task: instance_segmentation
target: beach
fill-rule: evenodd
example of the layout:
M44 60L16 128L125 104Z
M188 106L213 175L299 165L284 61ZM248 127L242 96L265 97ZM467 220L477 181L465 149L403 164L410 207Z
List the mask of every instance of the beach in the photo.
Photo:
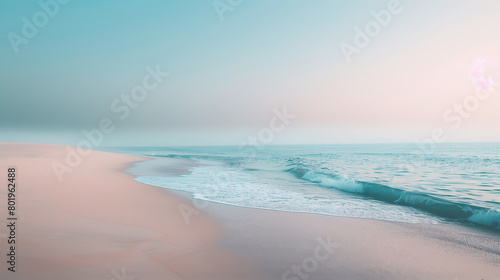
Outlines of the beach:
M193 200L188 193L151 186L134 181L134 176L123 171L134 163L150 159L121 154L93 150L59 180L53 168L53 162L65 163L68 147L51 145L1 143L0 150L1 182L7 182L7 169L15 166L17 174L16 272L8 271L5 262L0 272L0 279L229 279L444 279L498 279L500 272L500 236L496 232L454 224L431 224L405 223L315 214L256 209ZM7 222L7 187L0 189L3 222ZM6 227L2 225L0 250L4 256L8 251L8 233ZM167 159L179 176L190 171L186 163L176 167L177 159Z

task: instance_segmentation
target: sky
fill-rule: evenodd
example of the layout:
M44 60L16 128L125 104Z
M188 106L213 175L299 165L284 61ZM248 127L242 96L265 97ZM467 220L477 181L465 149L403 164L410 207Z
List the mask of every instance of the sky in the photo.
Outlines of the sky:
M443 0L429 1L394 0L338 1L209 0L133 1L21 0L0 2L0 142L26 142L76 145L81 139L96 140L95 145L112 146L238 145L255 138L261 144L317 144L414 142L432 138L434 131L439 130L446 142L500 142L500 91L495 85L500 79L500 0L472 1ZM488 82L489 91L478 85L477 79Z

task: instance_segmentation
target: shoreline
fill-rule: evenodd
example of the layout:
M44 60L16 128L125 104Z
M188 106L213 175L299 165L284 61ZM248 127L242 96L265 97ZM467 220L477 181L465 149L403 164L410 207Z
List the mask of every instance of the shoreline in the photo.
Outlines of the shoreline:
M128 275L141 279L304 279L370 279L495 279L500 273L500 237L458 225L442 225L406 224L365 219L248 208L208 202L199 210L189 194L135 182L124 170L135 162L146 159L127 155L94 151L60 184L50 168L50 162L64 157L64 147L51 145L17 144L1 144L1 168L11 165L19 166L21 226L19 230L19 272L8 274L6 269L0 270L0 277L11 279L110 279L124 267ZM190 213L191 220L188 225L179 210L181 205ZM6 241L2 234L0 247L4 253ZM3 189L0 193L3 201L6 193Z
M313 212L305 210L304 211L298 210L277 209L270 207L269 208L257 206L247 206L229 202L206 199L198 199L198 200L225 205L253 209L257 209L275 211L280 211L294 213L316 214L337 217L355 218L382 221L389 221L413 224L452 224L482 231L488 234L492 234L500 236L500 229L492 226L477 222L473 222L468 220L460 220L437 215L415 207L404 205L390 204L422 212L429 217L428 221L424 220L412 222L408 222L403 220L398 220L370 217L350 216L346 216L331 214L324 212ZM192 170L189 168L205 165L189 159L167 158L148 156L148 167L141 161L134 163L135 167L134 171L130 172L130 168L123 170L126 172L135 176L135 178L144 177L179 177L191 174ZM148 168L154 168L158 166L162 166L165 162L169 162L171 166L173 161L186 168L183 172L177 172L174 176L171 170L161 173L151 172ZM174 189L136 180L136 181L144 184L162 188L174 193L185 193L187 194L180 197L190 200L194 199L194 193L187 190L178 189ZM384 203L386 201L375 199L378 202ZM436 197L432 197L436 200L440 199Z
M252 259L252 264L263 269L265 279L300 279L300 275L282 275L295 263L300 263L311 256L310 252L314 249L313 244L312 232L308 232L306 236L291 234L298 228L313 228L328 222L342 224L347 228L357 229L369 225L377 230L383 226L384 237L380 237L382 242L389 240L401 240L393 244L389 243L383 246L390 252L379 252L373 256L372 261L382 256L389 264L383 262L373 263L362 273L357 276L353 271L345 272L347 265L352 271L359 265L357 259L347 263L341 258L334 258L333 262L344 263L342 270L340 279L469 279L463 277L472 271L471 275L481 275L482 269L478 270L456 255L464 255L472 260L488 263L486 267L492 265L491 271L485 273L484 279L495 279L492 275L499 275L500 268L493 268L500 265L500 235L490 228L451 222L435 224L409 223L352 217L341 217L325 214L253 208L219 202L195 199L190 192L159 187L174 195L190 201L192 208L206 213L223 227L226 233L220 244L224 248ZM405 268L414 272L406 274L399 270L409 263L398 263L393 254L399 255L399 247L408 247L404 252L408 254L406 261L419 258L424 265ZM319 226L316 237L345 234L326 226ZM318 267L318 271L311 275L311 279L325 279L332 276L331 269ZM441 265L437 266L423 258L441 254L438 260L448 259L447 269L441 269ZM285 244L278 249L261 245L277 240ZM353 233L356 239L369 239L370 231L364 234ZM243 241L241 237L249 233L260 233ZM297 253L296 247L312 248ZM292 218L294 223L279 223ZM266 263L274 263L277 265L266 268ZM370 250L371 244L365 243L365 249ZM433 273L426 274L425 270L433 270ZM380 245L373 242L373 247L377 248ZM323 264L331 268L334 264ZM278 262L281 258L289 261ZM468 267L468 271L464 271L462 267ZM442 253L451 250L452 254ZM263 231L255 230L256 226ZM254 251L257 247L262 251ZM268 256L263 261L262 256ZM307 222L312 220L317 222ZM382 235L379 231L377 235Z

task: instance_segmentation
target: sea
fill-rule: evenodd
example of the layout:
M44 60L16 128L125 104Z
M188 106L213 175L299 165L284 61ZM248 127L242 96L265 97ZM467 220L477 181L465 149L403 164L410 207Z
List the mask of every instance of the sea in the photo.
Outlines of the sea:
M189 192L196 199L244 207L296 212L304 212L346 217L352 217L409 223L459 223L500 232L500 143L442 143L423 151L413 144L306 145L296 146L259 146L251 147L223 146L201 147L143 147L109 148L105 150L152 158L153 160L135 164L135 170L156 169L154 173L149 172L135 173L135 180L145 184L168 189ZM186 165L186 172L176 174L168 171L171 167L162 168L168 158L190 163ZM136 166L144 165L142 169Z

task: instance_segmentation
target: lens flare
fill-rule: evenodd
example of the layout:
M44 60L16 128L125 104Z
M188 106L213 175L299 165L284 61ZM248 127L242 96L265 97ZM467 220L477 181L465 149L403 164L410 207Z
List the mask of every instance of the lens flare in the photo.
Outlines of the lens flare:
M494 64L493 60L487 59L479 59L474 62L474 63L470 71L470 74L473 80L474 86L479 89L485 91L489 90L493 87L494 83L492 76L487 74L487 70L490 66Z

